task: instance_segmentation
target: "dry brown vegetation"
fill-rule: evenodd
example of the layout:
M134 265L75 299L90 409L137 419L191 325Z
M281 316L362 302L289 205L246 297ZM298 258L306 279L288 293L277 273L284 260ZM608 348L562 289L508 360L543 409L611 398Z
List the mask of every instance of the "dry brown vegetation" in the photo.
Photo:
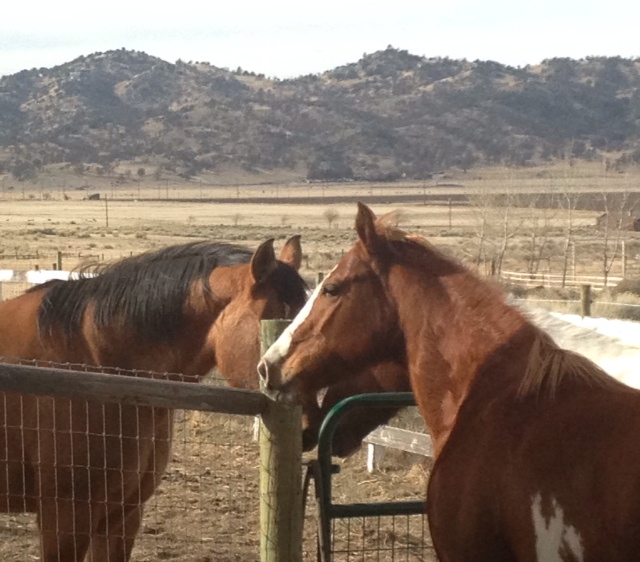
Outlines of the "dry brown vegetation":
M602 233L595 229L596 219L602 212L604 194L634 195L640 173L606 172L600 164L563 165L517 169L480 169L435 180L381 184L332 184L194 185L187 182L169 186L147 184L137 187L109 187L99 183L76 191L69 177L52 178L50 189L28 184L0 193L0 268L51 268L61 251L63 269L72 269L92 261L112 260L150 249L194 239L218 239L254 246L269 236L281 241L293 233L301 233L306 256L303 273L311 276L317 271L325 271L353 241L353 219L357 199L370 203L377 213L400 209L400 227L427 235L437 244L471 264L487 267L488 262L499 258L501 269L556 271L560 268L570 225L576 248L574 263L578 273L602 274ZM640 248L636 233L623 232L621 236L627 241L629 264L633 271ZM569 197L580 200L570 217L561 200ZM619 247L612 261L610 275L621 274ZM102 200L82 200L90 193L101 193ZM634 198L626 206L636 205L636 213L640 212Z

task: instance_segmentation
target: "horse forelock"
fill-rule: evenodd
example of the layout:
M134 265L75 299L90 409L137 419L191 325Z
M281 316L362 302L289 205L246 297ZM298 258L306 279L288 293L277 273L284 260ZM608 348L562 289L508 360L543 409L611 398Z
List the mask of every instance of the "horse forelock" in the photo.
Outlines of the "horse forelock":
M566 349L559 347L551 337L540 329L536 329L536 333L529 352L526 369L518 389L518 398L533 396L544 399L553 400L560 385L567 380L595 387L608 388L620 387L622 383L617 381L598 366L582 355Z
M206 291L211 292L208 278L211 271L217 267L248 263L253 253L247 248L224 243L197 242L174 246L128 258L112 264L94 266L82 270L80 278L50 285L43 298L39 311L38 323L41 335L51 334L55 328L61 328L67 337L72 337L79 332L87 308L91 303L93 320L98 328L118 323L132 326L137 333L151 341L163 341L173 336L180 327L184 306L194 282L201 281Z

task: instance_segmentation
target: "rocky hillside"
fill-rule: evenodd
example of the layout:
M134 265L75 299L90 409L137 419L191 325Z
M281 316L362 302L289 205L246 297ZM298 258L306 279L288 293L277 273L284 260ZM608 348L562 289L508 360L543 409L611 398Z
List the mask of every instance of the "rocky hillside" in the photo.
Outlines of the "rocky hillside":
M253 171L286 169L311 179L367 179L422 178L450 166L465 169L481 164L526 165L561 158L608 158L616 165L640 163L640 60L618 58L550 59L537 66L515 68L492 62L423 58L391 47L325 73L278 81L240 69L229 71L207 63L187 62L169 63L144 53L122 50L92 54L51 69L31 69L0 79L0 171L20 179L34 178L45 167L62 161L79 167L90 166L105 174L122 161L139 163L144 173L175 172L186 178L228 167Z

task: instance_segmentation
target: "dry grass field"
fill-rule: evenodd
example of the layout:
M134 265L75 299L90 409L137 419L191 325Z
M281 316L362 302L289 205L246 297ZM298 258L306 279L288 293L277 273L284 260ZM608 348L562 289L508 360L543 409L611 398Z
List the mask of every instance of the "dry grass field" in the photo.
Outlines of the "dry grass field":
M538 195L592 194L595 199L609 193L634 194L640 181L638 170L625 173L605 172L601 164L541 168L472 170L422 182L383 184L244 184L212 177L189 183L153 183L152 179L115 186L104 178L58 174L31 185L15 185L0 175L0 269L51 269L61 253L63 270L75 269L97 261L109 261L171 244L200 239L213 239L255 247L266 238L275 238L278 248L292 234L301 234L305 255L302 273L311 280L317 272L326 272L354 241L353 222L357 200L369 203L377 214L396 211L399 227L426 235L438 246L486 272L486 256L506 245L503 268L526 271L534 235L548 238L548 254L540 267L551 272L560 265L567 229L567 210L542 206ZM173 462L156 497L151 501L134 560L165 560L211 562L257 560L257 465L257 447L250 440L250 419L181 413ZM369 475L362 451L346 461L336 479L335 498L344 502L421 498L424 493L428 467L393 454L383 470ZM395 546L405 543L406 551L397 559L430 561L432 555L419 544L427 541L424 523L371 523L355 521L337 531L341 546L354 552L371 548L369 554L345 555L335 560L393 560ZM594 228L601 209L581 209L570 214L576 243L572 266L577 273L600 275L602 270L602 233ZM33 519L29 516L0 516L0 560L15 561L38 559ZM640 239L637 233L622 232L627 247L627 276L640 274ZM313 508L306 527L306 560L315 560ZM498 195L512 202L508 209L492 205ZM621 274L620 261L612 265L611 275ZM91 193L100 193L101 200L84 199ZM485 243L485 254L478 249Z
M528 168L517 170L500 168L453 173L437 180L386 184L309 184L215 185L212 181L154 185L149 177L138 185L105 186L106 178L69 177L43 178L39 184L11 185L6 176L0 179L0 268L30 269L36 266L50 269L61 251L64 269L72 269L93 261L108 261L165 245L203 238L231 241L254 246L269 236L281 241L293 233L302 234L305 253L305 274L326 270L353 241L353 219L357 200L369 203L378 214L397 209L400 227L425 234L466 261L477 261L480 230L494 247L506 236L509 247L505 256L510 268L523 261L530 232L544 230L559 252L567 226L567 210L541 208L540 195L589 194L597 201L603 193L636 193L640 174L636 171L624 173L604 172L600 163L570 167ZM573 211L571 221L577 235L585 244L602 236L594 230L599 209ZM598 274L598 263L585 247L582 267ZM508 213L492 205L497 196L510 203ZM83 200L92 193L100 193L101 200ZM632 242L636 239L631 233L624 234Z

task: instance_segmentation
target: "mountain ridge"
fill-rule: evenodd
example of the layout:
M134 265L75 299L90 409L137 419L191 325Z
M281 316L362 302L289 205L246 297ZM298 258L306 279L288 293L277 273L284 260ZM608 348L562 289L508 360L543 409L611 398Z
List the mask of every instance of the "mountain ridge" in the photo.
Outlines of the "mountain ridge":
M137 162L144 173L175 174L187 179L233 167L258 174L262 171L285 170L301 179L320 180L356 179L373 181L429 177L438 170L497 164L515 166L533 165L561 159L601 159L616 167L640 164L640 60L617 57L550 58L537 65L517 68L495 62L422 57L389 47L323 73L281 80L239 69L233 71L202 62L168 62L142 52L122 49L83 56L56 67L26 70L0 79L0 172L20 180L34 178L48 166L64 163L108 173L123 162Z

